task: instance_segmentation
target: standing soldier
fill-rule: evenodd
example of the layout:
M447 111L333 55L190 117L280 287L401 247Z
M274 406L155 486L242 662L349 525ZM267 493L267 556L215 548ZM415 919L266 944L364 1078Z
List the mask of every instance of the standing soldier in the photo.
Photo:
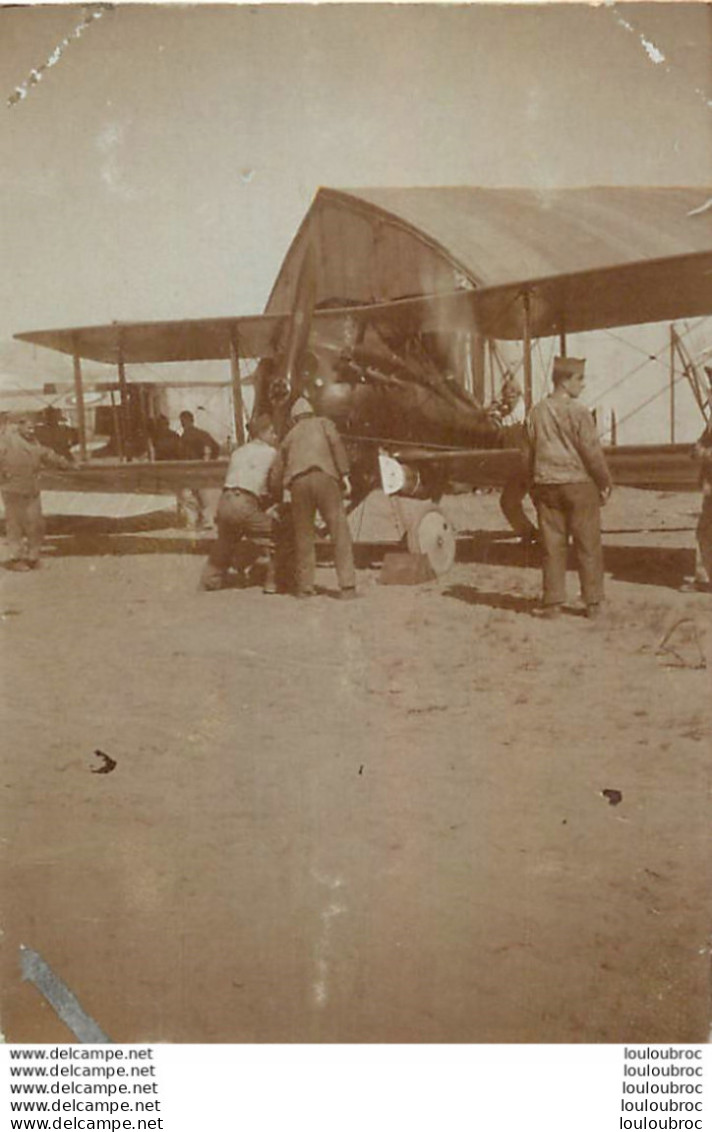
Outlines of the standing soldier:
M538 514L543 563L543 607L540 615L550 618L557 617L566 598L566 565L568 540L571 535L577 554L579 579L587 617L594 619L600 614L603 598L603 556L601 540L600 507L607 502L612 490L612 480L600 445L593 416L578 400L584 386L584 359L555 358L553 368L553 392L532 409L528 423L528 433L531 450L533 492Z
M300 396L291 409L291 427L282 441L272 473L273 493L280 498L283 487L290 491L296 563L296 592L298 597L309 597L315 593L315 519L317 510L327 526L334 548L335 566L342 599L356 597L356 582L351 538L343 502L344 494L350 490L348 477L349 461L343 443L333 422L317 416L307 399Z
M699 484L702 494L702 505L696 529L697 542L694 578L685 581L682 588L686 592L696 591L705 592L712 592L712 414L703 432L693 448L693 457L700 463ZM708 402L712 411L712 373L708 368L707 373L711 383L708 398Z
M72 461L37 442L33 421L28 416L20 414L10 418L10 426L0 439L0 487L5 511L6 533L10 556L5 565L8 570L27 571L40 566L40 554L44 531L39 480L40 471L44 467L67 469L72 467Z

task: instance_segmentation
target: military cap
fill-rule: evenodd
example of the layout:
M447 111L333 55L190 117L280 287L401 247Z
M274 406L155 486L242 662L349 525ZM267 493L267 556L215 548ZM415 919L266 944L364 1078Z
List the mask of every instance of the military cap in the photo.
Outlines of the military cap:
M305 397L299 397L292 406L290 412L290 416L292 420L296 420L301 417L314 415L314 409Z
M585 359L569 357L555 357L553 363L553 368L552 377L555 384L571 377L582 377L584 373L585 363Z

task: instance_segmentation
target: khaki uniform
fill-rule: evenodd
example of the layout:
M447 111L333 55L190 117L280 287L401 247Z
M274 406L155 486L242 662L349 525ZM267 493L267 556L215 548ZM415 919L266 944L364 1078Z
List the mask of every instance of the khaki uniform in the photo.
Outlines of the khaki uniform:
M326 524L333 544L336 573L341 590L354 590L356 583L351 537L344 508L340 480L349 473L348 456L335 425L329 419L306 415L296 421L282 442L272 475L276 493L281 493L282 488L288 488L291 494L296 566L297 592L301 594L313 593L316 573L315 518L318 511Z
M699 481L702 493L702 506L696 530L697 548L695 577L698 582L712 583L712 420L707 426L695 447L695 453L701 464Z
M561 605L566 599L566 573L568 540L572 539L577 555L577 562L583 600L587 606L598 606L603 600L603 558L600 521L600 493L610 489L612 484L591 412L559 388L532 409L528 423L528 432L531 449L533 491L539 522L542 552L544 606Z
M24 561L33 566L38 563L44 534L44 522L42 514L40 488L40 473L43 467L71 468L71 461L40 444L35 440L28 440L13 431L8 431L0 440L0 487L5 511L6 533L10 562Z

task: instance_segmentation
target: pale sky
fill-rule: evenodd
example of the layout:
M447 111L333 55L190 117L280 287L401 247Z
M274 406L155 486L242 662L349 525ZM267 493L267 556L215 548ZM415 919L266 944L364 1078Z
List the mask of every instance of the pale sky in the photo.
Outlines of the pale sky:
M71 38L88 10L67 5L0 9L0 73L4 111L0 131L1 340L26 329L108 322L250 313L261 310L288 244L319 186L449 185L534 186L712 184L712 18L706 4L671 3L619 5L321 5L189 7L118 5ZM31 86L31 75L54 55L55 60Z

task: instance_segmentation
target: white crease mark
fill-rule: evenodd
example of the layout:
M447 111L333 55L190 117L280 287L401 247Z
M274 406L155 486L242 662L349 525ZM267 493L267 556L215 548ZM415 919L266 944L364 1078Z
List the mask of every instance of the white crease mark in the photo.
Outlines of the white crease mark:
M86 14L78 26L56 46L45 62L38 67L31 70L28 77L23 83L16 87L7 100L7 105L11 108L27 98L30 89L39 84L47 71L56 65L73 40L81 38L87 27L94 21L99 19L108 11L113 10L113 5L107 4L86 9Z
M331 933L333 920L344 913L347 909L343 904L331 903L321 914L322 931L315 950L315 963L317 977L313 985L314 1001L315 1005L320 1008L325 1007L329 996L328 983L330 967L329 956L331 949Z
M316 977L312 987L314 1004L317 1008L322 1008L326 1005L329 995L329 980L332 924L335 918L347 911L346 905L331 901L320 914L321 932L315 947L315 969ZM316 881L333 892L343 886L343 877L319 873L316 869L311 869L311 875Z
M664 64L663 69L670 76L674 70L666 60L664 53L641 33L612 6L613 14L618 24L630 33L636 36L653 64L660 65ZM707 108L712 108L712 100L700 87L693 87L693 94L702 100Z
M317 959L316 965L318 978L313 987L315 1005L322 1008L326 1003L328 999L327 985L328 965L324 959Z
M659 64L665 61L665 56L653 43L641 35L640 40L650 59L654 64Z
M97 139L97 145L99 149L106 153L108 153L116 146L122 142L124 134L124 127L118 123L110 123L101 131Z
M123 181L120 165L120 151L124 145L126 130L125 126L119 123L110 123L100 133L95 144L104 155L104 159L100 173L101 179L111 192L126 200L135 200L139 196L138 192Z
M23 980L32 983L53 1008L60 1019L81 1043L106 1043L110 1040L97 1024L84 1010L76 997L65 983L55 973L38 953L24 945L20 945L20 964Z
M340 888L343 884L343 879L337 876L331 877L325 874L319 873L316 869L312 869L311 872L312 877L319 883L333 890Z
M706 200L703 204L687 213L687 217L693 217L704 213L712 208L712 197Z

